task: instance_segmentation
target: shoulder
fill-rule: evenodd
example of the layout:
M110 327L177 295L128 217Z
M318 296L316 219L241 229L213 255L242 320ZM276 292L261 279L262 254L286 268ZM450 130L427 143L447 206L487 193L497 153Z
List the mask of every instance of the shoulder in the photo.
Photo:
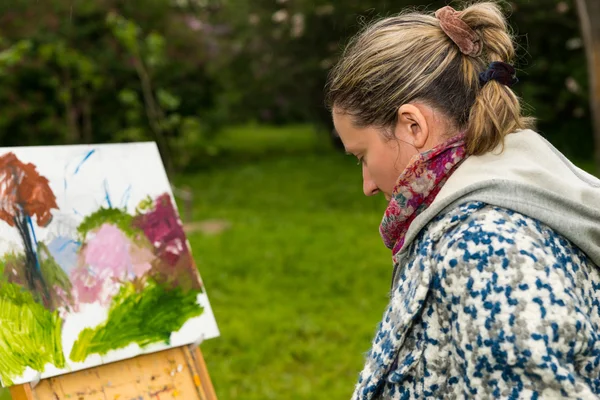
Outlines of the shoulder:
M479 202L470 202L462 205L441 215L429 225L431 236L435 238L430 246L429 256L437 286L451 292L461 293L468 289L478 288L485 291L485 286L511 291L515 289L533 296L533 291L544 291L546 296L557 291L575 295L580 298L585 297L584 291L590 293L600 281L598 270L582 251L554 230L534 219L513 211Z
M567 255L586 258L584 254L574 245L557 232L546 225L535 219L514 211L501 207L491 205L481 202L468 202L441 214L428 225L426 235L430 235L434 238L433 253L438 256L453 251L463 252L500 251L509 258L515 251L523 256L527 250L540 256L546 254L550 256L558 256L557 252Z
M516 386L511 377L518 377L540 392L565 389L575 394L584 383L597 386L600 318L600 275L596 266L576 247L555 231L536 220L509 210L481 203L468 203L449 211L431 223L431 251L427 258L431 271L430 292L431 306L423 315L440 314L439 331L449 337L456 349L456 359L462 371L466 371L471 387L491 387L494 391ZM569 385L579 379L577 391Z

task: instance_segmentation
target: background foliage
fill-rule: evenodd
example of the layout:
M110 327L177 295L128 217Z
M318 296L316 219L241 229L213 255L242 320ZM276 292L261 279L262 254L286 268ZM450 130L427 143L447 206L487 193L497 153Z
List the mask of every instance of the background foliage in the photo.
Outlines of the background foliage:
M329 117L323 106L322 97L326 74L346 40L366 22L410 7L436 9L447 1L373 0L349 0L334 2L326 0L137 0L99 0L95 2L14 0L0 5L0 143L9 145L157 140L170 169L206 167L221 150L214 142L222 127L252 121L276 124L309 122L325 133L330 129ZM521 82L517 89L539 121L539 129L571 156L583 159L591 157L592 134L588 108L586 67L576 12L572 0L516 0L506 5L520 48L519 66Z

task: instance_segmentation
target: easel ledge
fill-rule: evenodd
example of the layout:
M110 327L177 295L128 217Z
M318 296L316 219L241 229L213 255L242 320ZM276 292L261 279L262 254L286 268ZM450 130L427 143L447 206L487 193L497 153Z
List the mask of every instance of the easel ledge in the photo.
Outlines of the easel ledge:
M217 398L200 349L195 344L153 353L52 378L42 380L33 389L30 383L11 387L10 390L13 400L163 400L169 399L188 400L217 400Z

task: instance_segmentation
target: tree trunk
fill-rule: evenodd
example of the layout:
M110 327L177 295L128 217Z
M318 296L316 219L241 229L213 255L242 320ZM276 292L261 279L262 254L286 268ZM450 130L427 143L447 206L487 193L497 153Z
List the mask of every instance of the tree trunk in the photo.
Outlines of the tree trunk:
M82 103L83 117L83 143L87 144L91 144L93 141L93 134L92 119L91 115L92 111L91 106L91 101L88 96Z
M134 64L140 80L147 115L150 126L155 136L165 167L168 177L172 179L174 167L167 138L161 123L163 122L164 116L160 107L155 100L150 76L148 72L140 58L134 56Z
M65 111L65 115L67 126L68 131L67 138L67 142L72 144L75 143L80 143L81 137L79 130L78 123L78 113L73 103L73 92L71 84L71 80L70 75L68 71L66 71L64 77L64 83L66 93L64 101Z
M590 98L591 110L594 127L594 135L595 149L594 153L596 172L600 177L600 0L576 0L582 33L586 49L590 86Z

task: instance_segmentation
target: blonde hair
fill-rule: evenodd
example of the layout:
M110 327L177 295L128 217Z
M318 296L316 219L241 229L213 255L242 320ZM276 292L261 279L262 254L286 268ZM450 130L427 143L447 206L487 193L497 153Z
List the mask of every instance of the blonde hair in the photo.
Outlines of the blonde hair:
M498 5L493 2L481 2L468 6L461 11L460 18L480 37L482 52L476 57L463 54L455 42L441 29L439 20L431 13L411 12L383 19L367 27L350 41L341 58L329 74L326 99L329 109L335 107L353 116L354 124L359 127L374 126L387 130L396 124L398 107L415 100L422 101L440 111L449 118L457 129L467 133L467 153L475 155L486 153L501 144L506 135L517 130L531 128L533 124L533 118L523 116L519 99L509 87L493 80L481 86L479 82L479 74L485 70L492 61L511 63L515 55L513 40L507 29L507 22Z

